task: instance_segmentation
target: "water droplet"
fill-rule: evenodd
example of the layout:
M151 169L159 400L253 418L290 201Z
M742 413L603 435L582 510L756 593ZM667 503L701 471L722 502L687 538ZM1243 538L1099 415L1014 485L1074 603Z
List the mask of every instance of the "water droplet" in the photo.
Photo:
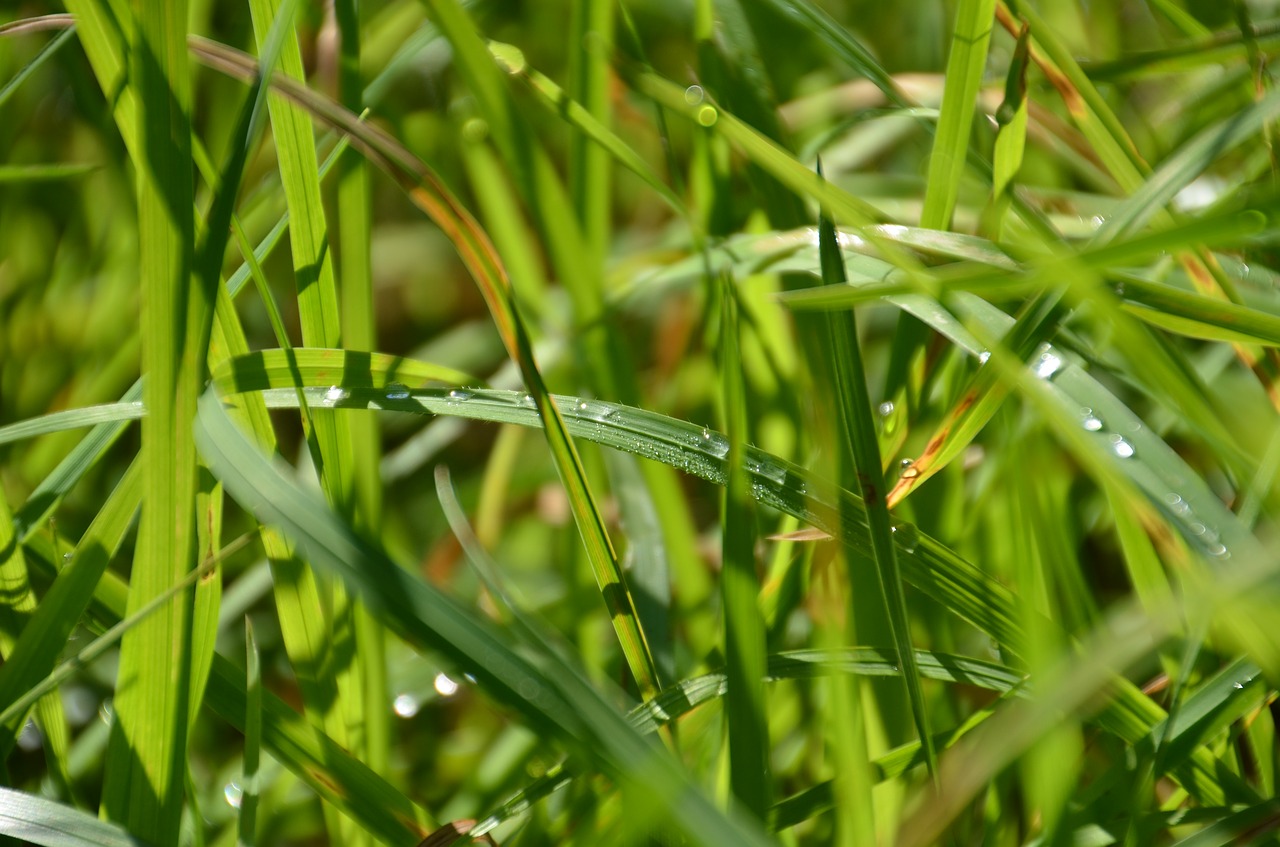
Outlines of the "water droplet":
M1213 558L1228 558L1230 554L1225 545L1218 543L1214 543L1208 546L1207 551Z
M914 462L914 458L902 458L899 463L900 468L904 469L908 468L912 466Z
M1232 683L1234 688L1238 690L1243 690L1244 686L1243 682L1236 681Z
M895 404L891 401L885 401L878 405L878 412L881 417L888 417L895 411Z
M1116 433L1110 436L1113 451L1119 458L1128 458L1133 456L1135 452L1133 445Z
M349 398L349 392L343 388L335 385L330 387L325 393L324 397L324 401L328 404L332 405L345 400Z
M985 351L985 350L980 353L978 357L980 365L985 365L989 360L991 355L990 351Z
M1125 297L1125 285L1123 281L1121 281L1116 283L1115 288L1115 293L1117 297Z
M1063 360L1057 355L1050 350L1045 349L1040 355L1035 366L1035 371L1036 376L1042 379L1049 379L1060 370L1063 364Z
M472 398L475 395L469 391L461 389L454 389L449 391L448 395L449 401L464 401Z
M434 679L433 686L438 694L442 697L450 697L458 691L459 684L443 673L438 673Z
M901 474L901 479L906 480L918 478L921 472L913 466L904 466L904 469Z
M243 796L243 791L241 787L237 782L233 780L224 787L224 797L227 803L233 808L240 809Z
M526 392L522 392L517 399L518 404L526 408L536 409L537 405L536 401L532 394Z
M576 410L579 417L597 421L603 421L614 415L614 410L606 404L596 401L583 400L577 404Z
M385 387L385 395L388 400L406 400L411 396L408 387L400 383L392 382Z
M1083 420L1082 423L1083 428L1087 431L1094 432L1100 431L1103 427L1103 422L1097 417L1089 413Z
M1191 522L1188 527L1191 533L1197 536L1202 536L1207 532L1207 528L1204 524L1197 522Z
M711 127L718 121L718 112L713 106L705 105L698 110L697 117L698 123L704 127Z
M420 704L416 697L406 692L397 695L393 702L393 709L398 716L402 718L410 718L416 715L420 709Z
M892 529L893 537L898 546L904 551L908 553L913 553L916 549L919 539L918 531L914 525L904 522L899 522L892 525Z
M1091 218L1091 222L1094 227L1100 227L1104 222L1104 218L1100 215L1095 215Z
M709 453L717 458L723 459L728 455L730 448L730 444L727 438L717 433L704 429L702 433L702 445L705 452Z
M684 97L687 104L692 105L697 105L703 102L705 95L704 89L698 85L691 85L684 91Z
M70 563L74 556L73 552L70 551L63 554L62 559L63 563Z
M99 716L104 723L110 724L114 717L114 710L112 702L109 700L104 700L99 708Z
M27 720L18 736L17 743L20 749L27 752L33 752L41 749L43 742L42 733L33 721Z

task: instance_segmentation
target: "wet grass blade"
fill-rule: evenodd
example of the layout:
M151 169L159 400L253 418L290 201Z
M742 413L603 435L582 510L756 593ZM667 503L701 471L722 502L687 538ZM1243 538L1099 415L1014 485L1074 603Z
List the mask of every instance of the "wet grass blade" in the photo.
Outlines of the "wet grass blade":
M477 678L494 698L520 712L536 726L551 732L621 781L625 792L671 817L671 822L698 843L769 844L762 833L714 810L673 759L658 746L645 742L576 670L564 666L553 653L526 659L512 649L507 633L477 617L427 583L416 578L352 532L330 510L282 476L235 428L212 392L204 404L199 432L204 456L235 497L250 506L264 521L284 527L310 554L313 560L343 579L380 610L383 619L415 646L439 651Z
M42 847L146 847L157 842L145 842L134 837L118 826L102 820L86 812L71 808L48 799L0 786L0 834L17 839L22 843L38 845Z

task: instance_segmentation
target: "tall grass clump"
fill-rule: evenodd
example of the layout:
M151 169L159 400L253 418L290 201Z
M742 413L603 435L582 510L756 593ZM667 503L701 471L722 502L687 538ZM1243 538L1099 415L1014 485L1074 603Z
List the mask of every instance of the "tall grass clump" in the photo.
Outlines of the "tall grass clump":
M1273 140L1280 104L1271 71L1280 25L1268 3L958 1L950 4L821 4L808 0L640 2L73 0L0 9L0 843L53 845L460 844L1110 845L1274 843L1280 819L1275 703L1280 684L1280 291Z

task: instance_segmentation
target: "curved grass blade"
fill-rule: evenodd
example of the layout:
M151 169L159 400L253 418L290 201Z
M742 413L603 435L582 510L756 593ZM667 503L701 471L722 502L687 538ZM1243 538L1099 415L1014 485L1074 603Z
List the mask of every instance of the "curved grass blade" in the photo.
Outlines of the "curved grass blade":
M672 815L672 822L701 844L768 844L763 835L733 818L718 814L661 747L645 742L575 669L568 667L551 652L529 660L513 651L507 633L476 617L424 581L415 578L334 518L332 512L285 478L240 434L211 391L204 400L198 433L205 457L230 492L265 521L280 526L311 553L312 560L345 580L384 615L386 620L413 644L440 652L477 677L497 700L521 712L533 724L551 732L619 780L626 790Z
M74 30L67 29L56 36L43 47L38 54L12 77L0 90L0 108L14 94L24 81L34 73L74 37Z

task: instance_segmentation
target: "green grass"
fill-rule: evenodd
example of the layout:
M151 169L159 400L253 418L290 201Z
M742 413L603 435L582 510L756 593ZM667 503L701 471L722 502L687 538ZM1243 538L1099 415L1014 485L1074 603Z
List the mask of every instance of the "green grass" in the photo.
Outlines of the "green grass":
M57 845L447 844L488 836L503 844L1271 844L1277 816L1280 575L1273 556L1280 516L1280 309L1272 139L1280 107L1270 71L1280 25L1246 4L973 2L845 8L803 0L616 4L600 0L175 3L82 0L0 13L0 696L0 842Z

